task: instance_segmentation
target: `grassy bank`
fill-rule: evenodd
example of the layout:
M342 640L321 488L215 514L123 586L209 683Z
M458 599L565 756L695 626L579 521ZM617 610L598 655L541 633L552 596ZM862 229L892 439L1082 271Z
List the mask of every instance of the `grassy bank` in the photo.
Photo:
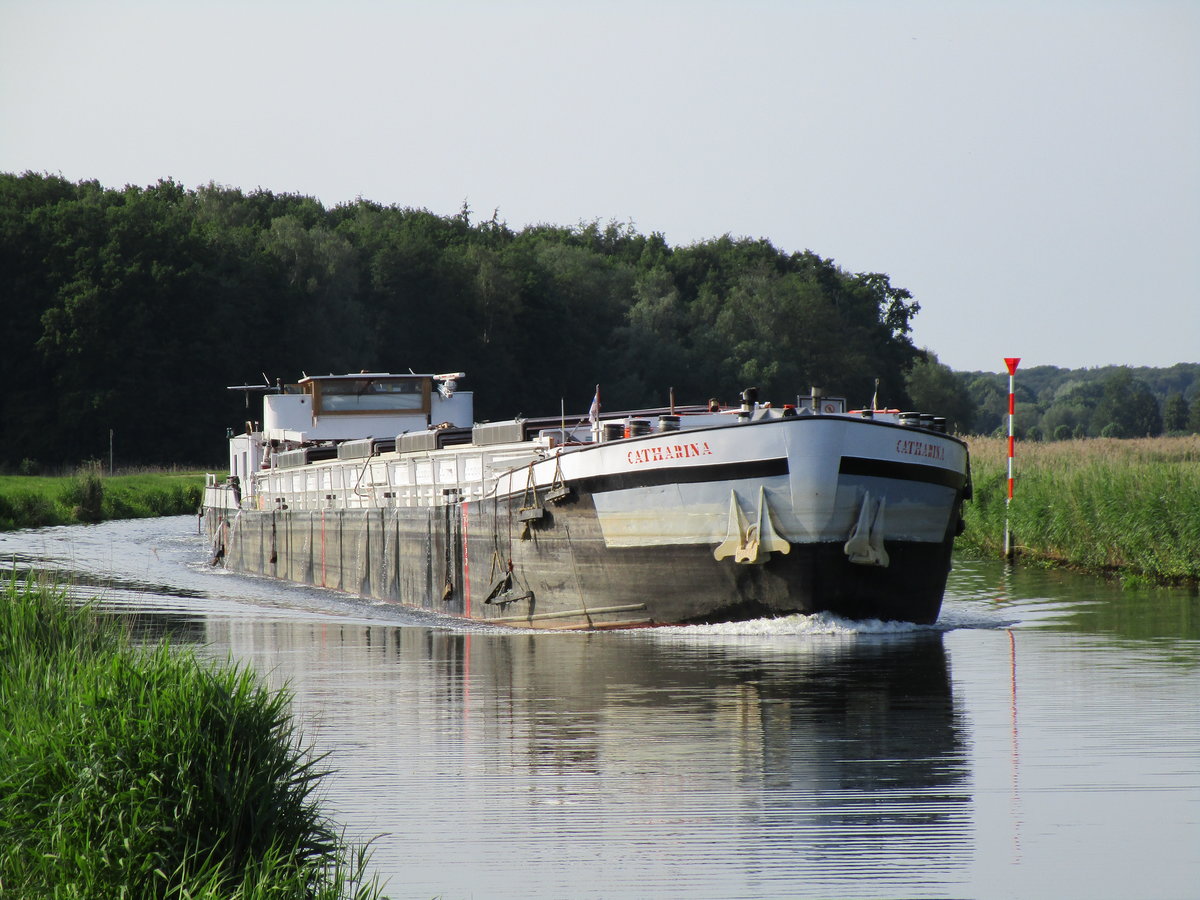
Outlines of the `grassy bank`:
M299 746L286 693L267 691L247 669L213 666L163 644L150 649L134 648L116 622L68 604L61 589L12 577L0 592L0 826L0 896L84 898L236 898L240 900L365 898L379 896L377 887L361 879L366 854L349 846L320 811L313 793L322 776L314 759Z
M1194 583L1200 580L1200 435L1184 437L1125 440L1103 439L1017 444L1015 461L1016 486L1009 514L1017 551L1021 556L1060 563L1095 572L1115 573L1163 582ZM965 508L966 529L957 546L987 555L1002 555L1005 516L1007 440L975 437L970 440L975 498Z
M0 476L0 530L53 525L89 523L112 519L122 519L195 513L201 503L204 481L204 472L164 472L106 476L95 466L81 468L75 475L64 477Z

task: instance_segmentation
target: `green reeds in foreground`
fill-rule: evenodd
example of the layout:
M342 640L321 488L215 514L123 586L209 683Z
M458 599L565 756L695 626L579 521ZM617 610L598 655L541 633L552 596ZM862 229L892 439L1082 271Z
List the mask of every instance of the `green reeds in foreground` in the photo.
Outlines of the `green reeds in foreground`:
M1200 578L1200 436L1128 440L1102 439L1017 444L1015 463L1016 488L1008 512L1017 550L1021 556L1061 563L1095 572L1110 572L1163 582L1196 583ZM1002 554L1005 515L1007 447L1006 440L970 438L975 499L964 506L966 529L957 546L990 555Z
M377 897L378 885L363 878L366 850L349 846L320 811L314 792L322 775L316 760L299 745L287 693L268 691L246 668L213 666L163 644L147 650L133 647L119 624L68 602L61 588L11 574L0 592L0 869L0 898L316 898Z

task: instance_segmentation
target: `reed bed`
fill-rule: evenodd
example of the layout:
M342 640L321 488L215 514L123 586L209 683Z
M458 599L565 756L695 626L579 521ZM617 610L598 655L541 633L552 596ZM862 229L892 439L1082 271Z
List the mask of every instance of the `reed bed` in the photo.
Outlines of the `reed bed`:
M1090 439L1017 445L1014 468L1015 490L1008 514L1018 554L1096 572L1109 572L1167 583L1200 583L1200 435L1182 437L1133 439ZM1007 487L1007 440L974 437L970 441L975 497L965 508L966 529L958 546L988 555L1002 555Z
M82 468L73 475L64 477L20 476L0 476L0 531L28 527L89 523L112 519L140 518L195 513L203 497L204 473L150 473L104 476L95 466Z
M376 883L364 879L367 851L351 847L320 811L315 792L321 778L320 761L300 746L286 692L267 690L247 668L212 666L164 643L148 648L135 647L117 621L69 603L62 588L13 573L0 591L0 833L0 896L30 898L236 898L244 900L372 898L380 895Z

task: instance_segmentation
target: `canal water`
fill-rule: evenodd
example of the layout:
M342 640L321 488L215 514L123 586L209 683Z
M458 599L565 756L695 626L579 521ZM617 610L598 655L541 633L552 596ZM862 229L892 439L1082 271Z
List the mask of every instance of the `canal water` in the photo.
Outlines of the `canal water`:
M937 627L853 623L824 616L597 634L531 634L476 627L337 594L213 570L192 517L0 533L4 565L60 570L80 594L132 615L138 626L214 656L252 663L273 684L288 684L306 737L333 769L323 788L325 808L358 839L375 838L373 864L394 898L974 898L1200 898L1200 600L1186 590L1123 590L1100 579L959 559Z

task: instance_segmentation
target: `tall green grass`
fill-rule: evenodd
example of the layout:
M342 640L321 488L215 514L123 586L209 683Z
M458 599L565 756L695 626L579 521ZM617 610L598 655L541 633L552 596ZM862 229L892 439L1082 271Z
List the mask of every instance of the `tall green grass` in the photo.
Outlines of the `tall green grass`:
M1098 572L1112 572L1165 582L1194 583L1200 580L1200 436L1129 440L1097 439L1043 443L1018 443L1015 456L1015 494L1008 512L1018 554ZM1002 554L1007 484L1007 441L976 438L970 440L975 498L965 506L966 531L959 539L958 546L989 555Z
M19 476L0 476L0 531L18 528L95 522L112 519L140 518L195 513L203 497L204 473L152 473L104 476L96 465L82 466L74 475L65 477Z
M320 762L300 745L285 692L269 692L247 668L214 666L166 645L137 649L115 621L69 604L62 589L12 573L0 593L0 881L0 898L235 898L239 900L367 898L379 896L378 885L365 879L366 850L350 846L320 810L315 792L321 778Z

